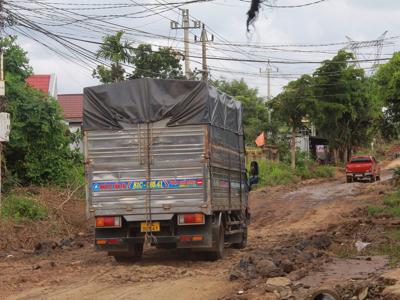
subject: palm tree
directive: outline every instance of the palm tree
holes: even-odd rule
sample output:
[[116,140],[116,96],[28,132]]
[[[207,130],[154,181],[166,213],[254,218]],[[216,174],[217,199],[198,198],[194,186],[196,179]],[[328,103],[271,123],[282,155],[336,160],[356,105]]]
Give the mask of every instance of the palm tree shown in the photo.
[[[111,61],[111,70],[107,70],[111,73],[109,75],[110,81],[115,82],[124,80],[125,69],[122,67],[121,63],[129,63],[132,58],[133,48],[130,42],[126,41],[121,41],[124,31],[119,31],[114,35],[108,35],[103,39],[103,43],[100,47],[96,54],[97,58],[100,58]],[[94,75],[96,75],[96,73],[101,76],[100,72],[95,70]],[[103,69],[104,72],[104,66]]]

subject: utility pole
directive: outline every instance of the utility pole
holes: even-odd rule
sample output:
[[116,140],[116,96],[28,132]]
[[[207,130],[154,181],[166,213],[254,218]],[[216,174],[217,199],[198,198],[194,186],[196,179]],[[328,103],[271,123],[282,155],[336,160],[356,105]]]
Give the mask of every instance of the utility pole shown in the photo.
[[[10,123],[9,114],[7,113],[0,112],[0,212],[2,208],[1,194],[2,182],[2,159],[3,161],[2,154],[3,148],[2,142],[7,142],[10,130]],[[1,109],[3,109],[5,98],[5,89],[4,72],[4,68],[3,63],[4,65],[3,48],[0,44],[0,101],[2,102],[0,105]],[[4,30],[6,22],[6,16],[4,15],[3,4],[3,0],[0,0],[0,42],[3,43],[3,38]]]
[[[3,53],[3,48],[1,44],[0,47],[0,96],[1,100],[5,100],[3,98],[5,95],[5,90],[4,73],[3,60],[4,62]],[[5,19],[3,7],[3,0],[0,0],[0,42],[3,42],[3,35],[6,21]]]
[[[205,30],[205,25],[203,22],[202,26],[202,30],[200,38],[200,40],[199,40],[202,44],[202,80],[207,82],[209,73],[207,63],[207,43],[211,41],[214,41],[214,35],[211,36],[211,40],[208,39],[208,35],[206,29]],[[198,40],[196,35],[195,38],[195,42],[199,41]]]
[[172,30],[173,29],[183,29],[184,31],[184,35],[185,65],[185,74],[187,80],[191,77],[190,65],[189,54],[189,29],[197,29],[201,27],[201,22],[199,21],[193,21],[193,26],[190,26],[189,10],[187,9],[180,9],[182,12],[182,23],[180,27],[177,21],[171,21],[170,25]]
[[[0,45],[0,101],[3,103],[0,103],[1,110],[2,109],[4,105],[5,91],[4,70],[3,64],[4,60],[3,53],[3,45]],[[4,17],[5,19],[3,8],[3,0],[0,0],[0,41],[2,44],[3,40],[3,34],[5,26],[5,22]],[[2,142],[0,139],[0,211],[1,213],[2,205],[1,193],[2,185],[2,155],[3,148],[2,146]]]
[[[260,68],[260,74],[266,74],[267,76],[267,101],[268,103],[271,99],[271,73],[272,67],[268,60],[268,65],[265,71],[261,71],[263,70]],[[270,125],[271,123],[271,111],[272,110],[268,109],[268,121]]]

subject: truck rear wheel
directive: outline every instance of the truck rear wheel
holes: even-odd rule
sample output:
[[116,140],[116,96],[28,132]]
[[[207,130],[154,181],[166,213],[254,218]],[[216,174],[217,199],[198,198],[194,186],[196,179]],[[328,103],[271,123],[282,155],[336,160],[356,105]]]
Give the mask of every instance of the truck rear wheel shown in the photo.
[[216,260],[224,258],[225,251],[224,247],[225,247],[224,228],[223,224],[221,223],[219,227],[218,233],[216,237],[216,243],[215,248],[212,252],[208,253],[209,255],[209,259],[212,261],[216,261]]
[[140,260],[142,256],[143,252],[144,244],[142,243],[140,244],[134,244],[130,246],[129,245],[129,250],[125,252],[120,252],[110,253],[114,258],[117,262],[134,262]]
[[370,181],[371,183],[375,182],[375,178],[376,180],[375,175],[373,175],[370,177]]

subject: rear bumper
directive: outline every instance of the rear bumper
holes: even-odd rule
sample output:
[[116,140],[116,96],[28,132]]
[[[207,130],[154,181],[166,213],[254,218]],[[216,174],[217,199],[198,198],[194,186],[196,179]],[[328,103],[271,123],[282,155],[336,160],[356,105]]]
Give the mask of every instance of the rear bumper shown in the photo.
[[[148,233],[147,237],[149,242],[154,246],[166,244],[174,245],[178,248],[207,248],[212,247],[212,220],[211,216],[206,216],[205,224],[201,225],[190,225],[180,226],[176,225],[176,219],[158,221],[160,220],[152,220],[155,222],[160,222],[161,226],[161,230],[158,232]],[[136,244],[144,243],[146,238],[144,233],[140,231],[140,221],[134,222],[123,221],[123,226],[120,228],[96,228],[95,233],[95,246],[97,250],[114,251],[127,251],[131,245]]]
[[[129,245],[136,244],[141,244],[145,242],[145,238],[143,237],[120,237],[118,238],[96,238],[95,243],[97,251],[98,250],[108,250],[108,251],[112,250],[116,251],[117,250],[121,251],[124,250],[128,250]],[[157,237],[157,241],[160,243],[176,243],[178,238],[169,236],[167,237]],[[99,241],[105,241],[105,243],[100,245],[96,243]]]
[[356,172],[347,172],[346,175],[347,177],[357,179],[369,178],[374,175],[372,174],[374,173],[370,172],[360,173]]

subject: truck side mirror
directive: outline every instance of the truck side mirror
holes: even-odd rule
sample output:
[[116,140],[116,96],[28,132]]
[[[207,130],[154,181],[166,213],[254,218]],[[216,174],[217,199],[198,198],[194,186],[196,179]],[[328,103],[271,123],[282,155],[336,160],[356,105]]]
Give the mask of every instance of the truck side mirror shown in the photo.
[[254,176],[258,176],[259,174],[259,167],[257,161],[252,161],[250,165],[250,176],[252,177]]

